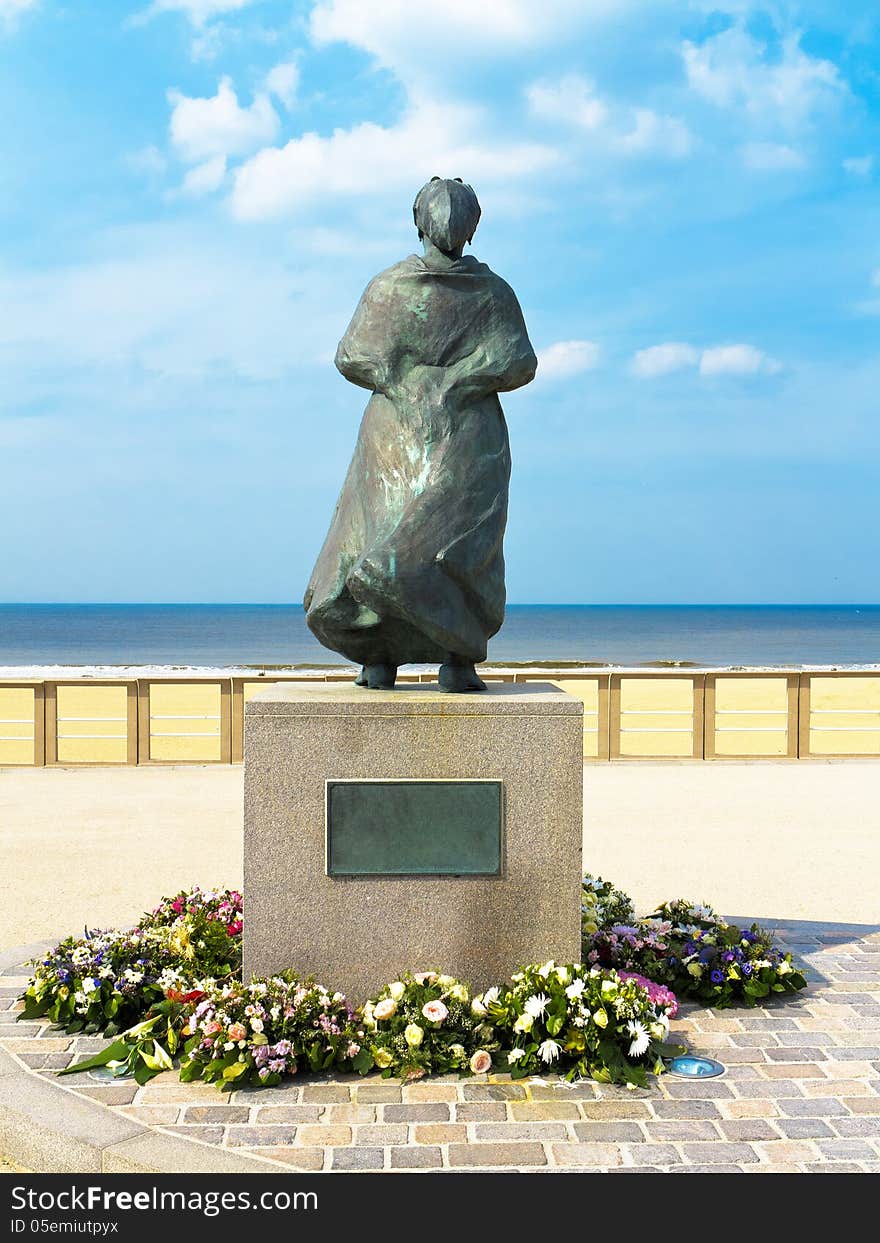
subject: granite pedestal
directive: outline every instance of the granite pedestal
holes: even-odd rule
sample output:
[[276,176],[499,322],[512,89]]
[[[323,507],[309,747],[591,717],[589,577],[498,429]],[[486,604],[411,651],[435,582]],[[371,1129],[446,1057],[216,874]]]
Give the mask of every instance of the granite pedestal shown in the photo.
[[[244,938],[244,978],[293,968],[361,1001],[405,970],[438,970],[453,974],[480,989],[505,981],[520,964],[551,959],[569,962],[580,958],[580,892],[582,829],[582,702],[549,684],[494,684],[485,693],[448,695],[429,684],[404,684],[392,691],[369,690],[349,684],[283,684],[261,691],[247,704],[245,722],[244,876],[247,905]],[[332,875],[327,839],[327,783],[377,780],[420,782],[501,782],[500,852],[496,874],[418,874]],[[357,818],[347,814],[347,833],[357,832]]]

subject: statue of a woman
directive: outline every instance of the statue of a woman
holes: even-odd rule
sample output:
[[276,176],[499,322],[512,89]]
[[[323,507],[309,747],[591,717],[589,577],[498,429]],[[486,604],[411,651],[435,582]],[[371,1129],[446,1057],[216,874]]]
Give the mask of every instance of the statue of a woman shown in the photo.
[[399,664],[440,662],[439,687],[452,692],[485,690],[474,666],[486,657],[487,641],[503,624],[505,600],[503,537],[506,523],[510,461],[507,428],[497,394],[524,386],[535,376],[536,360],[514,291],[486,266],[461,252],[476,230],[481,211],[474,191],[459,180],[434,178],[416,195],[414,217],[425,256],[412,255],[377,275],[366,289],[336,353],[336,368],[351,382],[372,391],[348,473],[304,599],[308,625],[323,644],[363,666],[356,684],[372,688],[393,688]]

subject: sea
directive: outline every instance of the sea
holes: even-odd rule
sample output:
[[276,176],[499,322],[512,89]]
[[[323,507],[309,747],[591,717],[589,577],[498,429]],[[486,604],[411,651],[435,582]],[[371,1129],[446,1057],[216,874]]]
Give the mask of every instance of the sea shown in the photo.
[[[880,605],[642,605],[508,605],[505,625],[489,644],[489,662],[496,665],[561,667],[576,665],[669,667],[673,666],[822,666],[845,667],[880,664]],[[95,604],[0,604],[0,667],[20,670],[53,666],[127,666],[316,668],[347,664],[342,657],[323,648],[308,631],[301,606],[268,604]]]

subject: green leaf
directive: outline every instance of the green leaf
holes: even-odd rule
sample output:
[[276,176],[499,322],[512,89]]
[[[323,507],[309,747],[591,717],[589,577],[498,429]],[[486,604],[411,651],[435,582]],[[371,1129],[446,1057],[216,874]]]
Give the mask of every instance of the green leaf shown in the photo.
[[81,1062],[76,1063],[59,1071],[60,1075],[78,1073],[92,1069],[105,1066],[111,1061],[127,1059],[132,1047],[123,1039],[114,1041],[92,1057]]
[[225,1068],[222,1075],[224,1080],[230,1082],[239,1078],[248,1069],[246,1063],[242,1062],[237,1062]]
[[360,1050],[353,1060],[352,1065],[355,1071],[360,1074],[365,1074],[373,1067],[373,1055],[366,1046],[362,1046]]

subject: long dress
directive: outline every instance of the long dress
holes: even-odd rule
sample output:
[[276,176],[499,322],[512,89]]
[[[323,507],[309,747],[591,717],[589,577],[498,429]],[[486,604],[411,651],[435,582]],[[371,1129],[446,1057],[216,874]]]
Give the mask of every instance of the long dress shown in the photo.
[[371,390],[351,464],[304,599],[308,625],[324,645],[362,664],[444,661],[450,653],[475,662],[485,659],[488,640],[503,624],[505,600],[503,537],[506,523],[510,458],[507,428],[497,393],[516,389],[532,380],[537,365],[517,298],[509,285],[473,257],[424,259],[414,254],[376,276],[366,289],[336,353],[336,367],[350,382]]

